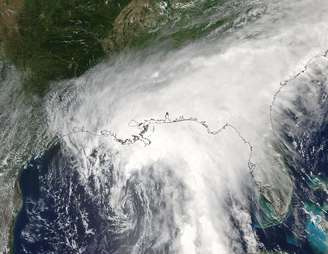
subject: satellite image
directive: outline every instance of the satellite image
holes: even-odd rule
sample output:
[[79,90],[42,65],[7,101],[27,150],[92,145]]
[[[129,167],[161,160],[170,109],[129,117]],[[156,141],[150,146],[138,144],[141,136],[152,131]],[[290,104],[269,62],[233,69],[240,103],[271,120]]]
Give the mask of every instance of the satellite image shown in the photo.
[[0,0],[0,254],[324,254],[328,254],[328,0]]

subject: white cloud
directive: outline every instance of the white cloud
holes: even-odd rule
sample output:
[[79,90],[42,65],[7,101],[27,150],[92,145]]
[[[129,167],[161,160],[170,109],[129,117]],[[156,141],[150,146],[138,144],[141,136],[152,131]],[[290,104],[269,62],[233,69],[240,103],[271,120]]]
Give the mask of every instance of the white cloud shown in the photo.
[[[283,172],[279,157],[270,145],[273,138],[270,122],[269,109],[274,93],[278,90],[281,82],[299,71],[308,60],[326,49],[328,29],[328,2],[324,0],[316,0],[286,1],[269,2],[267,13],[260,19],[220,40],[195,43],[179,50],[167,53],[161,49],[158,55],[149,56],[146,60],[133,56],[124,56],[115,63],[98,66],[74,82],[79,91],[74,95],[69,95],[69,103],[59,107],[55,94],[49,104],[49,124],[53,130],[66,134],[75,126],[84,127],[88,130],[97,131],[105,129],[113,130],[121,137],[128,137],[139,132],[136,128],[132,128],[127,124],[133,119],[139,121],[152,118],[164,117],[166,111],[173,117],[181,115],[196,117],[207,122],[212,129],[218,128],[228,122],[235,126],[243,137],[251,143],[254,149],[252,161],[256,163],[255,177],[264,184],[273,185],[287,203],[292,188],[290,180]],[[230,195],[241,204],[240,211],[233,211],[242,228],[249,253],[256,252],[256,238],[250,226],[250,218],[244,201],[246,187],[251,185],[248,164],[249,148],[232,128],[228,128],[217,136],[208,135],[204,128],[192,122],[156,126],[150,137],[152,144],[146,147],[140,142],[130,146],[121,146],[109,138],[83,134],[74,134],[64,139],[73,149],[73,144],[84,147],[86,157],[101,144],[118,153],[113,155],[115,169],[121,176],[113,187],[112,206],[119,207],[126,181],[135,172],[142,172],[146,169],[165,162],[165,166],[156,166],[155,170],[164,171],[168,168],[174,171],[175,180],[184,184],[189,196],[185,200],[181,197],[171,200],[177,226],[180,230],[175,244],[180,253],[223,253],[241,252],[240,246],[236,249],[232,249],[231,241],[236,241],[238,246],[238,236],[231,225],[225,199]],[[165,189],[176,186],[167,181]],[[184,203],[184,212],[179,211],[180,203]],[[141,173],[145,178],[149,175]]]

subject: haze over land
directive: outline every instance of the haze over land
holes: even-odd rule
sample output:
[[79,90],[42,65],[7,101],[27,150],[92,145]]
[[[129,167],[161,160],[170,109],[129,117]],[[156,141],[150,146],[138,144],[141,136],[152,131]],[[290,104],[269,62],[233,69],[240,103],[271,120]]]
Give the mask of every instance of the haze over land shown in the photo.
[[[277,0],[273,1],[241,1],[211,2],[208,6],[201,1],[167,4],[164,0],[157,3],[137,1],[128,2],[118,10],[110,28],[101,39],[99,56],[73,43],[66,47],[69,58],[73,47],[75,55],[94,59],[76,72],[71,72],[68,64],[57,70],[59,79],[50,69],[56,64],[47,46],[34,54],[39,56],[45,52],[49,58],[46,76],[38,75],[46,70],[25,59],[8,57],[3,61],[0,100],[1,109],[0,122],[1,130],[1,181],[8,183],[1,192],[3,200],[10,198],[10,206],[0,208],[10,217],[18,206],[13,186],[20,168],[33,156],[38,155],[36,160],[26,165],[27,172],[35,170],[44,151],[48,149],[50,140],[60,143],[60,151],[52,155],[45,175],[40,174],[40,198],[28,200],[34,205],[28,211],[30,222],[24,222],[22,232],[17,250],[35,248],[44,244],[34,233],[55,235],[60,241],[49,239],[47,252],[53,249],[74,253],[177,253],[261,253],[267,251],[289,251],[300,246],[297,253],[326,253],[327,245],[326,201],[315,202],[318,189],[324,198],[327,193],[325,182],[326,173],[321,171],[315,150],[317,144],[308,147],[304,140],[325,125],[328,34],[328,2],[321,0],[304,0],[298,1]],[[56,181],[60,181],[72,204],[78,204],[78,217],[83,225],[81,232],[63,223],[67,220],[71,226],[76,223],[70,213],[58,213],[58,220],[53,221],[42,212],[48,201],[59,211],[73,209],[71,203],[63,201],[66,196],[56,189]],[[289,218],[295,219],[307,218],[313,223],[303,222],[289,229],[295,237],[297,244],[284,245],[278,238],[270,237],[271,243],[261,233],[270,235],[280,225],[289,225]],[[74,186],[82,186],[80,192],[96,204],[93,215],[102,223],[102,228],[94,227],[88,207],[84,207]],[[2,249],[7,249],[10,232],[8,219],[2,219],[1,224]],[[321,185],[307,195],[301,192],[310,184],[300,182],[307,177],[312,180],[322,178]],[[133,12],[139,25],[124,32],[125,24]],[[70,176],[66,178],[65,169],[77,174],[78,180]],[[317,210],[308,207],[308,203],[319,205]],[[308,217],[299,215],[299,209],[306,212]],[[325,149],[324,140],[320,140],[321,149]],[[302,158],[309,158],[307,151],[313,149],[309,160]],[[51,27],[58,28],[56,21]],[[146,12],[145,20],[140,18]]]

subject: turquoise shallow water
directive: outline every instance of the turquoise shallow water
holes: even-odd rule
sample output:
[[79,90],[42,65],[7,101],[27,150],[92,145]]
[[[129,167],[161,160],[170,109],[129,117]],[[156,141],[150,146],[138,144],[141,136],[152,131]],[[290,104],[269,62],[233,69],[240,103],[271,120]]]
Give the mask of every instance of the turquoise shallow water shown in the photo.
[[309,235],[308,240],[309,238],[310,243],[314,250],[318,252],[323,254],[328,253],[328,242],[327,233],[322,230],[319,226],[312,222],[308,222],[306,229],[307,230]]
[[[76,157],[58,145],[42,152],[40,156],[29,161],[24,169],[20,179],[24,203],[15,227],[15,253],[76,253],[78,249],[83,253],[131,253],[131,249],[137,244],[137,240],[147,229],[151,228],[152,221],[145,219],[147,214],[152,213],[159,218],[157,222],[168,221],[170,225],[170,234],[166,242],[155,251],[157,238],[147,239],[143,242],[140,253],[174,253],[172,242],[178,235],[179,231],[175,226],[175,220],[168,202],[162,201],[166,183],[161,178],[154,174],[145,175],[149,182],[144,182],[137,176],[131,176],[123,187],[125,198],[119,212],[125,216],[118,217],[115,210],[108,201],[111,195],[108,186],[113,186],[111,165],[102,164],[105,160],[105,155],[98,156],[96,151],[92,151],[89,159],[100,158],[101,169],[107,173],[105,182],[101,182],[99,192],[95,192],[97,182],[93,174],[85,182],[81,181],[78,170],[72,163]],[[327,233],[323,223],[326,218],[327,194],[323,186],[327,175],[328,155],[327,94],[323,88],[320,92],[319,105],[322,121],[317,122],[312,117],[312,112],[306,108],[301,93],[295,102],[304,117],[299,125],[299,116],[287,109],[283,114],[284,119],[290,119],[294,126],[277,130],[281,135],[281,140],[276,140],[292,176],[295,186],[291,203],[286,218],[280,219],[273,206],[266,200],[257,200],[250,198],[246,207],[255,208],[246,211],[252,214],[251,229],[257,233],[260,251],[280,251],[299,254],[321,254],[327,252]],[[237,240],[241,247],[240,253],[247,253],[247,244],[239,223],[230,212],[233,226],[237,236]],[[179,193],[179,203],[183,203],[185,197],[182,190],[184,186],[180,183],[173,186],[174,192]],[[132,217],[133,222],[133,228],[123,233],[124,223]],[[257,218],[258,213],[262,213],[262,218],[266,219],[266,226],[262,227]],[[165,175],[171,184],[176,179],[173,171]],[[286,144],[296,146],[296,153],[290,153]],[[167,209],[169,215],[164,218],[160,217],[160,211]],[[231,212],[231,204],[227,203],[227,211]],[[109,215],[116,220],[105,220]],[[314,181],[309,181],[309,175],[313,176]],[[160,236],[162,232],[154,232]]]

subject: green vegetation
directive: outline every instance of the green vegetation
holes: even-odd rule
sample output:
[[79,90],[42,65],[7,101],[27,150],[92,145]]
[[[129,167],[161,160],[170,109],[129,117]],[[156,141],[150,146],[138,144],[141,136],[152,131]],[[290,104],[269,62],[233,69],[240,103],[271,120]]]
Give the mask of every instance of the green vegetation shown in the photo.
[[169,45],[173,47],[179,47],[189,42],[204,36],[219,27],[231,27],[234,15],[230,12],[226,13],[220,13],[219,7],[223,5],[225,1],[221,0],[211,0],[207,1],[195,0],[165,0],[161,1],[157,0],[132,0],[128,6],[122,11],[115,22],[113,31],[108,39],[110,45],[115,45],[114,48],[120,48],[121,46],[136,47],[140,48],[148,46],[150,42],[160,43],[164,41]]
[[[43,94],[47,91],[50,81],[55,81],[77,77],[112,53],[127,48],[142,48],[147,46],[151,43],[158,43],[166,41],[173,47],[180,47],[186,43],[205,35],[218,28],[226,29],[232,26],[234,18],[240,14],[233,8],[227,8],[224,13],[220,7],[227,1],[219,0],[211,0],[207,1],[195,0],[72,0],[5,0],[9,3],[0,4],[0,37],[3,42],[6,56],[23,72],[24,83],[27,91]],[[8,19],[8,13],[15,13]]]
[[265,195],[261,194],[259,199],[259,203],[261,211],[261,217],[258,218],[259,221],[257,222],[259,223],[261,228],[265,228],[273,226],[278,224],[281,223],[282,220],[281,216],[278,215],[274,207],[270,201]]
[[223,18],[219,20],[212,24],[202,24],[202,25],[189,28],[182,31],[176,32],[170,36],[172,36],[173,43],[178,46],[186,42],[191,41],[200,37],[207,34],[217,28],[227,24],[230,25],[229,22],[229,18]]
[[105,52],[102,46],[102,41],[108,34],[116,17],[124,6],[128,4],[128,0],[115,1],[97,0],[53,0],[49,1],[43,0],[25,0],[23,7],[19,14],[17,22],[19,28],[17,36],[12,37],[5,45],[7,54],[12,61],[25,72],[25,81],[28,89],[41,93],[45,92],[49,80],[59,80],[74,77],[81,74],[100,60],[105,56]]
[[21,209],[22,202],[21,197],[21,191],[19,185],[18,178],[15,183],[15,188],[14,203],[15,201],[14,209],[10,225],[9,234],[8,246],[9,248],[10,254],[13,254],[14,252],[13,243],[14,245],[14,229],[17,217],[16,217],[19,211],[19,209]]

